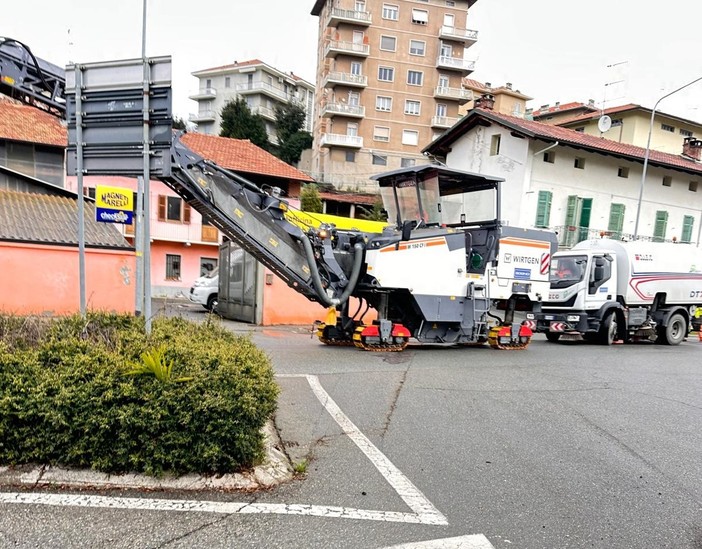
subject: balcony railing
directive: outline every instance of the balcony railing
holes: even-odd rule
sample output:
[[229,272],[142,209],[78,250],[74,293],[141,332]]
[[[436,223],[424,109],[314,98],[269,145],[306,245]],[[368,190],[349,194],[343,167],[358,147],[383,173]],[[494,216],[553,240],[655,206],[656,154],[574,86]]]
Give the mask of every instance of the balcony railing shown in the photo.
[[434,95],[435,98],[458,100],[462,104],[472,100],[473,98],[473,92],[470,90],[462,88],[455,88],[438,86],[435,90]]
[[335,85],[342,85],[350,87],[366,87],[368,82],[368,77],[363,75],[357,75],[349,73],[345,73],[336,71],[331,71],[324,78],[324,87],[332,87]]
[[211,110],[206,110],[200,112],[196,114],[193,113],[189,114],[189,121],[194,122],[199,122],[214,121],[216,117],[215,111]]
[[192,93],[189,98],[193,100],[212,99],[216,97],[217,93],[215,88],[207,87]]
[[478,31],[474,30],[457,28],[445,25],[441,27],[440,34],[440,38],[453,41],[459,41],[465,44],[466,47],[469,47],[478,41]]
[[466,60],[458,57],[444,56],[439,56],[437,60],[437,67],[452,70],[457,70],[466,73],[470,73],[474,71],[475,67],[475,61]]
[[[220,240],[220,234],[216,227],[197,224],[174,223],[160,221],[156,218],[150,218],[150,236],[152,240],[187,243],[192,244],[212,244],[217,245]],[[133,238],[135,231],[135,224],[129,225],[120,225],[123,235]]]
[[452,126],[457,122],[458,118],[441,116],[432,116],[431,126],[441,128],[448,128]]
[[358,149],[363,147],[363,138],[359,136],[355,136],[342,134],[322,133],[320,140],[320,145],[328,147],[333,146],[356,148]]
[[322,116],[341,116],[357,118],[363,118],[365,115],[365,107],[357,105],[351,105],[344,103],[327,103],[322,106]]
[[256,82],[237,84],[235,87],[236,92],[240,95],[259,94],[265,94],[282,101],[290,101],[295,97],[293,91],[285,92],[287,91],[270,83],[261,81],[256,81]]
[[372,22],[371,14],[366,11],[349,10],[337,8],[332,8],[326,26],[336,26],[340,23],[348,23],[358,25],[369,26]]
[[370,46],[366,44],[335,40],[329,40],[325,47],[325,57],[335,57],[339,54],[351,55],[355,56],[368,57],[370,52]]
[[251,108],[251,112],[254,114],[258,114],[267,119],[274,121],[276,120],[275,114],[274,110],[268,107],[262,105],[258,105]]

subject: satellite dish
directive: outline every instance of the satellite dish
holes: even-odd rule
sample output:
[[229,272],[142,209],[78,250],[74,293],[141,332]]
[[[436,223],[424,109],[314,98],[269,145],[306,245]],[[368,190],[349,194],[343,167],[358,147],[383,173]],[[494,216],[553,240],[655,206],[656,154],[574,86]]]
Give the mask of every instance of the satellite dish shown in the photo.
[[612,119],[608,115],[604,115],[599,118],[598,123],[598,129],[603,133],[607,132],[611,127],[612,125]]

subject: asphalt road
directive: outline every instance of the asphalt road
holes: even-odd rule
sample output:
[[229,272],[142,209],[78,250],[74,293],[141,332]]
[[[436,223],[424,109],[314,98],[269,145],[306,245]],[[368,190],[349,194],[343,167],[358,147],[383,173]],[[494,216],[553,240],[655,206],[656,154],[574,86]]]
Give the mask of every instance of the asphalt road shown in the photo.
[[[512,352],[478,348],[409,346],[403,353],[370,353],[351,348],[322,346],[305,327],[260,328],[224,321],[231,330],[250,335],[271,357],[282,389],[276,423],[293,462],[308,461],[306,476],[267,492],[254,494],[192,493],[100,493],[104,507],[80,507],[74,491],[27,491],[30,496],[56,494],[67,497],[49,504],[0,504],[0,547],[379,548],[446,538],[460,538],[464,545],[445,543],[441,547],[510,548],[702,548],[702,343],[692,339],[675,348],[644,344],[604,347],[582,344],[551,344],[538,335],[526,351]],[[203,319],[205,310],[192,305],[167,305],[167,313]],[[162,502],[189,500],[177,512]],[[243,503],[238,511],[224,504]]]

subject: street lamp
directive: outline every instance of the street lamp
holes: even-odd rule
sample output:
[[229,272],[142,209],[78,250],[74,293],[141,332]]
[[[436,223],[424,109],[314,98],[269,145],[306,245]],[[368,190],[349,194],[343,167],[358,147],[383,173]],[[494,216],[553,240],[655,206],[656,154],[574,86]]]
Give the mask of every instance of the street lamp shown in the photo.
[[642,202],[643,191],[646,177],[650,151],[650,145],[655,114],[659,103],[664,99],[694,84],[702,79],[702,77],[699,77],[694,80],[659,98],[652,110],[650,122],[647,143],[645,153],[641,180],[638,199],[636,218],[633,237],[633,241],[638,238],[638,230],[640,214]]

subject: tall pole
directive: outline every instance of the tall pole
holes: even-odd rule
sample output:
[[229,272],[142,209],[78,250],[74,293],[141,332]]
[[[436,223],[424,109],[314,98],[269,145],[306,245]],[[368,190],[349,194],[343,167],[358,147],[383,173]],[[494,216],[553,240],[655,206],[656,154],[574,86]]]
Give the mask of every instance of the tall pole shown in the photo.
[[84,169],[83,162],[83,128],[82,105],[82,69],[79,65],[75,65],[75,84],[76,106],[76,160],[78,207],[78,235],[79,257],[79,298],[80,314],[84,319],[86,316],[85,248],[85,218],[83,174]]
[[643,192],[645,183],[650,152],[650,145],[655,114],[658,106],[662,100],[694,84],[702,79],[702,77],[698,77],[698,78],[659,98],[655,104],[651,114],[647,143],[645,153],[641,179],[637,206],[637,210],[634,230],[633,239],[637,241],[638,235],[638,231],[642,201]]
[[150,176],[149,117],[150,67],[146,54],[147,0],[143,0],[142,50],[143,72],[143,183],[144,190],[143,203],[144,212],[143,221],[143,231],[144,309],[145,324],[147,333],[151,332],[151,280],[150,227]]

